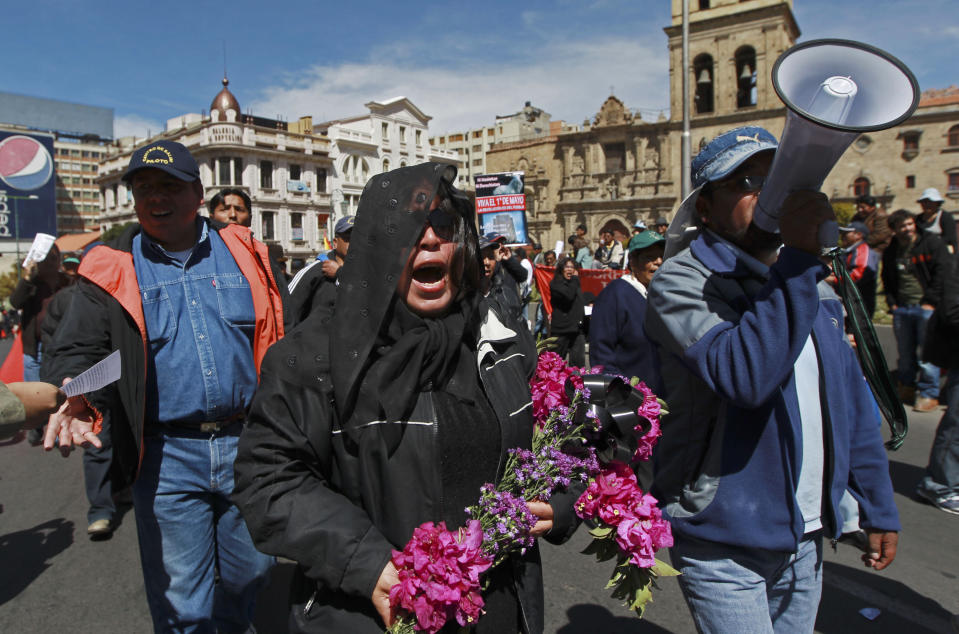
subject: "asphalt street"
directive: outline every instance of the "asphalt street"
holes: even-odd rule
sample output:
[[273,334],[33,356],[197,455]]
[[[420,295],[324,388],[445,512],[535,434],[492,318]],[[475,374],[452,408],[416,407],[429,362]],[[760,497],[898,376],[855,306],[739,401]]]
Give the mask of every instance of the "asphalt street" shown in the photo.
[[[22,434],[0,446],[0,632],[23,634],[58,632],[147,632],[151,629],[138,559],[135,522],[129,510],[121,515],[119,527],[110,540],[92,542],[86,536],[86,505],[80,456],[77,452],[67,458],[29,446]],[[889,569],[878,574],[863,567],[857,550],[845,545],[825,549],[823,596],[816,625],[816,632],[950,633],[952,615],[959,613],[959,549],[955,548],[959,518],[918,501],[913,491],[925,465],[934,432],[942,410],[923,414],[909,412],[910,432],[903,448],[890,454],[890,469],[903,526],[897,559]],[[583,532],[561,547],[542,544],[546,585],[547,631],[561,634],[695,632],[675,579],[664,579],[642,621],[609,597],[604,585],[611,569],[580,553],[589,539]],[[255,625],[260,633],[285,633],[285,590],[293,564],[281,563],[274,569],[270,585],[260,594]],[[864,608],[878,608],[878,615],[872,621],[861,614]],[[886,345],[891,341],[888,327],[879,331]],[[0,359],[4,358],[10,342],[0,342]]]

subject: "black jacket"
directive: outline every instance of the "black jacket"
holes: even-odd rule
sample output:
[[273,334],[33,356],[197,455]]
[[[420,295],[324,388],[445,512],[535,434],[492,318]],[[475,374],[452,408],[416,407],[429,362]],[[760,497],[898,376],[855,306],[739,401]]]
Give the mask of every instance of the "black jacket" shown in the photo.
[[[238,448],[234,500],[243,514],[258,550],[294,560],[299,564],[293,587],[291,625],[295,631],[320,632],[380,633],[384,630],[369,597],[393,550],[402,548],[422,522],[438,519],[441,491],[436,417],[430,392],[421,393],[410,419],[421,424],[405,423],[401,442],[391,456],[385,450],[361,452],[343,433],[334,407],[328,354],[313,354],[329,345],[316,340],[330,338],[323,311],[317,311],[272,348],[263,363],[260,383]],[[500,470],[511,447],[528,447],[533,429],[528,382],[537,359],[528,329],[509,329],[490,309],[477,346],[481,380],[500,425],[502,438]],[[541,570],[537,548],[502,565],[512,565],[527,632],[541,632],[544,624]],[[567,493],[552,498],[555,517],[549,540],[559,542],[569,538],[576,526],[572,505],[575,495]]]
[[927,325],[922,357],[924,361],[949,369],[959,368],[959,271],[954,268],[944,275],[943,295],[942,300],[937,306]]
[[574,276],[567,280],[561,273],[557,273],[550,283],[552,310],[550,334],[568,334],[577,332],[583,329],[581,325],[585,316],[584,301],[578,276]]
[[[952,271],[952,259],[944,243],[936,236],[919,230],[917,234],[917,242],[913,250],[912,261],[915,271],[923,290],[923,295],[920,303],[938,306],[943,294],[943,286],[946,275]],[[889,306],[902,305],[898,293],[899,282],[896,265],[896,260],[902,246],[895,237],[882,255],[882,279]]]
[[[335,296],[335,279],[327,278],[323,271],[322,261],[316,260],[303,269],[290,281],[289,288],[290,295],[289,312],[293,324],[298,323],[304,320],[318,305],[328,303],[326,298]],[[331,250],[328,254],[328,259],[335,259],[335,252]]]
[[[953,255],[959,254],[959,244],[957,244],[957,233],[956,222],[951,213],[942,209],[938,216],[938,225],[942,234],[931,233],[938,237],[949,247],[951,247]],[[916,218],[916,222],[917,228],[924,230],[932,226],[936,219],[934,216],[933,222],[923,222],[921,216]]]
[[519,327],[526,327],[523,315],[523,303],[516,278],[517,268],[521,271],[525,281],[526,271],[518,262],[514,266],[506,263],[516,261],[512,258],[507,258],[500,262],[496,267],[489,281],[489,291],[487,296],[489,301],[504,318],[509,325],[515,324]]
[[13,307],[22,311],[21,324],[21,333],[23,352],[33,357],[37,356],[37,344],[42,342],[41,333],[42,321],[45,316],[48,303],[58,290],[67,284],[66,276],[61,274],[58,278],[57,286],[52,288],[40,279],[29,280],[24,277],[20,279],[10,296],[10,302]]

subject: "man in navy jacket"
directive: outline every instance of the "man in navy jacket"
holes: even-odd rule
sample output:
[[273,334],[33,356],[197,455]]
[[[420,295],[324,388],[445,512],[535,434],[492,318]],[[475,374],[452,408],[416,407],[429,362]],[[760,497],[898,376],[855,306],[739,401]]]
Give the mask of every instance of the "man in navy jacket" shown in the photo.
[[838,502],[848,487],[861,507],[860,524],[869,536],[865,564],[880,571],[894,559],[900,526],[872,397],[844,333],[841,301],[823,281],[829,270],[819,259],[818,226],[835,217],[824,195],[807,191],[793,193],[784,203],[780,223],[781,235],[765,233],[752,223],[752,215],[778,142],[763,128],[749,127],[729,131],[710,142],[692,163],[694,191],[682,206],[668,233],[670,243],[698,233],[689,246],[678,252],[668,244],[666,260],[651,283],[646,326],[650,339],[660,345],[661,376],[668,408],[656,457],[654,494],[660,499],[674,532],[673,564],[683,573],[679,581],[698,628],[704,632],[755,631],[812,632],[821,593],[822,537],[839,537]]

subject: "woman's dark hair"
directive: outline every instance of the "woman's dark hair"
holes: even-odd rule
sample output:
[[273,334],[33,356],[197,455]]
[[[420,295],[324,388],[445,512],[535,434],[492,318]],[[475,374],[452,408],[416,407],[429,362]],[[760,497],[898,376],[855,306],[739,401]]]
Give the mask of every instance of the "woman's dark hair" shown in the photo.
[[458,301],[470,293],[480,290],[480,283],[483,277],[482,273],[483,267],[475,229],[453,201],[452,193],[444,181],[437,193],[441,198],[437,209],[444,211],[456,219],[453,237],[452,241],[458,244],[453,256],[452,271],[458,270],[461,265],[462,271],[458,290],[454,301]]
[[565,266],[567,262],[571,262],[575,265],[576,263],[574,258],[568,256],[564,256],[558,260],[555,270],[556,274],[561,275]]
[[212,215],[218,205],[223,204],[225,196],[233,195],[238,196],[243,200],[247,210],[252,212],[252,204],[249,195],[241,189],[233,188],[226,188],[219,191],[216,195],[212,197],[208,203],[208,209],[210,214]]

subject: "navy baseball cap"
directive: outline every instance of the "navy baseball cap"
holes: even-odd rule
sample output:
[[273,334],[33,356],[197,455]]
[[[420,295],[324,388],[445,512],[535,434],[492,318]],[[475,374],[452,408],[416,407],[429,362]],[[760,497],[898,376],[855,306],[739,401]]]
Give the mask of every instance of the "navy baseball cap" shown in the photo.
[[334,235],[340,235],[348,233],[352,231],[355,221],[355,216],[346,216],[337,221],[334,231]]
[[165,140],[160,140],[135,150],[132,154],[128,166],[121,180],[129,182],[135,172],[143,169],[152,168],[161,170],[183,181],[192,182],[199,179],[199,168],[193,156],[185,146],[177,142]]
[[735,129],[720,135],[708,143],[704,149],[694,158],[691,164],[693,187],[697,188],[707,183],[720,180],[731,174],[746,160],[758,152],[777,149],[778,145],[776,138],[763,128],[755,126],[748,126]]
[[869,233],[869,230],[865,223],[861,221],[851,221],[848,226],[843,226],[839,227],[839,230],[844,232],[857,231],[863,235],[863,237],[868,237]]

